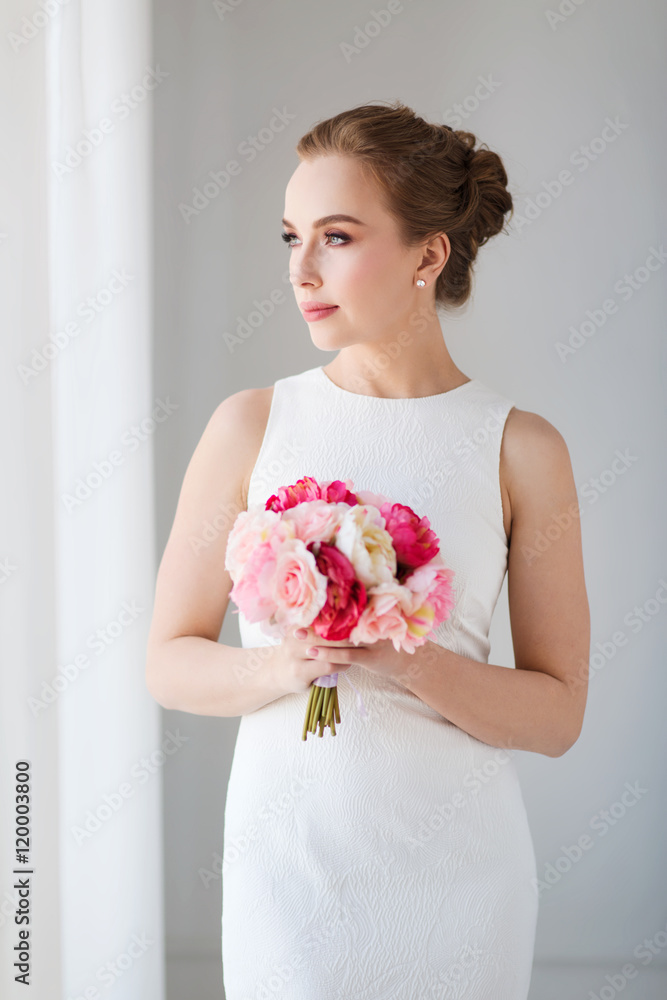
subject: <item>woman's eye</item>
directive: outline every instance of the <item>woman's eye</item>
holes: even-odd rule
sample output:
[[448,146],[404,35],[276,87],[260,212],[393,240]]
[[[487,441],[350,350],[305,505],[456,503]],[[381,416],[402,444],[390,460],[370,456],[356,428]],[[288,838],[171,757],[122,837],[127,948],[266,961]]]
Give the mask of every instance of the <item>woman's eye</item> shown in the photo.
[[[327,233],[326,236],[337,240],[342,240],[344,243],[349,242],[348,238],[342,234],[334,233]],[[333,245],[344,245],[339,243]]]
[[[329,244],[336,246],[343,245],[349,241],[349,238],[343,234],[329,232],[324,234],[327,239],[341,240],[341,243]],[[294,246],[291,239],[297,239],[296,234],[283,232],[281,235],[281,239],[290,246]]]

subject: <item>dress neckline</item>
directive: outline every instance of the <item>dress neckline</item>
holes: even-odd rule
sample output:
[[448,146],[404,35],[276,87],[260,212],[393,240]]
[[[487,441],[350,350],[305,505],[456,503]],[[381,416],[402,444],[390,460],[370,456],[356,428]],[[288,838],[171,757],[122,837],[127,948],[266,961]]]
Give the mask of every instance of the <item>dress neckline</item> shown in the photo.
[[324,371],[322,366],[317,366],[314,370],[320,379],[328,385],[337,393],[349,397],[384,404],[395,404],[426,400],[440,400],[450,396],[471,385],[476,384],[478,380],[473,378],[445,392],[415,397],[382,397],[357,393],[342,388],[332,381]]

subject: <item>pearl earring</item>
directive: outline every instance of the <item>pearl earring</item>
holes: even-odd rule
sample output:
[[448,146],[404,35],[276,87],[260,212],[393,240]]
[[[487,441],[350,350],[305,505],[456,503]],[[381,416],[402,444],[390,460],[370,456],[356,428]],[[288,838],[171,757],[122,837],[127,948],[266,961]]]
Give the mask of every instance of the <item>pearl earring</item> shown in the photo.
[[426,284],[424,280],[420,278],[416,281],[417,286],[422,287]]

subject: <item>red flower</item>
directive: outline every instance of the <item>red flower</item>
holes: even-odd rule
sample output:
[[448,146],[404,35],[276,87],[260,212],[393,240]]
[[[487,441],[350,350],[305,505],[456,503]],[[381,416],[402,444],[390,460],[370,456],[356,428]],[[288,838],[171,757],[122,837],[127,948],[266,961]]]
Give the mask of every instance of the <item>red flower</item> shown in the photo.
[[431,529],[429,518],[425,516],[421,518],[408,506],[398,503],[384,503],[380,509],[386,523],[386,529],[391,535],[398,563],[405,567],[416,568],[427,563],[440,551],[437,536]]
[[354,569],[348,558],[334,546],[324,543],[319,543],[319,552],[314,551],[316,542],[308,547],[315,557],[318,569],[328,580],[326,602],[312,624],[314,631],[324,639],[335,641],[345,639],[349,637],[367,603],[367,594],[365,586],[356,579]]

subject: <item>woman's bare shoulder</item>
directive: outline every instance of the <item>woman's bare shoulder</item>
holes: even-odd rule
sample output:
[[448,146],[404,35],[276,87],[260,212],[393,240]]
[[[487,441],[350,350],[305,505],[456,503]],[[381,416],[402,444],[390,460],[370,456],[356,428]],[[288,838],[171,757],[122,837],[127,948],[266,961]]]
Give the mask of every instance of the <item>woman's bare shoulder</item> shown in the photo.
[[231,394],[220,402],[211,416],[207,430],[224,450],[236,454],[241,473],[240,489],[243,506],[247,505],[248,488],[250,477],[258,456],[264,436],[270,411],[274,387],[272,385],[267,387],[247,388]]
[[503,434],[500,459],[500,478],[506,531],[508,535],[512,519],[524,504],[544,493],[551,491],[572,493],[574,486],[572,467],[568,446],[561,432],[542,415],[513,407],[507,416]]

